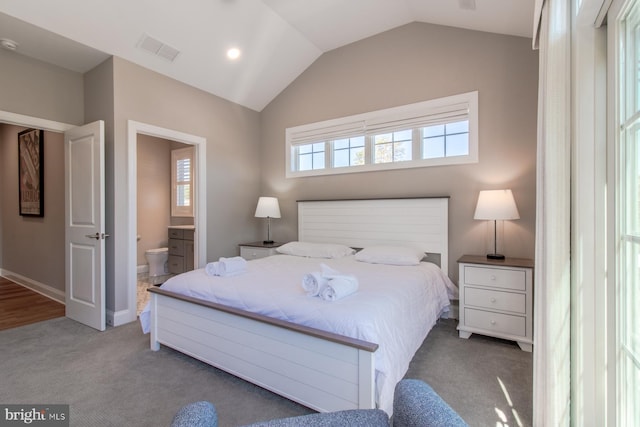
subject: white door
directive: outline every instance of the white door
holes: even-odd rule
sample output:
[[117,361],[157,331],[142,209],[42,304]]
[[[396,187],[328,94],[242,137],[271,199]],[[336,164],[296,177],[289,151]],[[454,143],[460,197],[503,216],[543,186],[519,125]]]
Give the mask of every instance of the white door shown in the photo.
[[65,250],[66,270],[65,279],[66,301],[66,316],[101,331],[106,329],[105,312],[105,245],[104,184],[104,121],[97,121],[65,132]]

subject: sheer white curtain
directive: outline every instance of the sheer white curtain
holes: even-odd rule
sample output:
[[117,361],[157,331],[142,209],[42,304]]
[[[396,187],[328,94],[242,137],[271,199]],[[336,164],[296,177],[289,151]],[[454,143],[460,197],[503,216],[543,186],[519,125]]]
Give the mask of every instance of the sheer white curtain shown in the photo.
[[571,367],[570,338],[570,295],[571,291],[570,272],[570,237],[571,105],[571,61],[571,6],[569,0],[537,0],[535,9],[537,14],[534,30],[534,47],[539,47],[539,81],[536,222],[536,253],[534,333],[534,377],[533,420],[535,426],[553,426],[570,425],[570,371]]

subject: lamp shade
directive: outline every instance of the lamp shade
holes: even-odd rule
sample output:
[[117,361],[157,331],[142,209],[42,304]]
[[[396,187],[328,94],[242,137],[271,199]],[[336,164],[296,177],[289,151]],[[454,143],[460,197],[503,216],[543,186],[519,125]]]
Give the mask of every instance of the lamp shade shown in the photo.
[[490,190],[480,191],[474,217],[477,220],[512,220],[520,218],[516,204],[510,189],[504,190]]
[[255,217],[264,218],[280,218],[281,216],[278,199],[274,197],[259,197],[257,207],[255,213]]

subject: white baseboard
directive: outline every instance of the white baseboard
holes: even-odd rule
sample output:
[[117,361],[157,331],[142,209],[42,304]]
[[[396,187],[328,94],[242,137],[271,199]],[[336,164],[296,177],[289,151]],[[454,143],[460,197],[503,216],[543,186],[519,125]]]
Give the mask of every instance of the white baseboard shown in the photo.
[[144,264],[142,265],[138,265],[137,268],[137,274],[147,273],[149,270],[149,266],[148,264]]
[[0,269],[0,276],[1,276],[42,295],[62,304],[65,304],[65,292],[40,282],[31,279],[16,273],[4,269]]
[[133,316],[130,310],[122,310],[114,312],[113,310],[106,309],[106,321],[107,325],[115,327],[121,326],[132,322],[137,319],[137,315],[134,309]]

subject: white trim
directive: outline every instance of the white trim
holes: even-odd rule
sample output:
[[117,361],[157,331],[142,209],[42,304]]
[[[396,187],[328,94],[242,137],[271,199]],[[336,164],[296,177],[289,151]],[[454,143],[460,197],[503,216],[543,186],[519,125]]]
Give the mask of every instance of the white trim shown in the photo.
[[548,0],[543,4],[539,40],[540,47],[539,60],[538,123],[536,205],[536,254],[534,304],[533,411],[533,426],[570,426],[571,391],[570,386],[570,323],[570,289],[571,251],[570,218],[571,200],[570,177],[571,161],[570,157],[571,113],[571,53],[570,2],[562,0]]
[[192,203],[188,206],[177,206],[177,188],[178,184],[177,179],[177,163],[186,159],[189,159],[189,182],[181,181],[181,184],[187,184],[190,186],[191,198],[195,194],[194,187],[194,181],[196,180],[194,172],[196,168],[194,164],[195,150],[193,146],[189,146],[188,148],[176,149],[171,150],[171,215],[175,217],[194,217],[194,207]]
[[77,127],[74,125],[34,117],[23,115],[5,111],[0,111],[0,123],[5,123],[18,126],[31,127],[48,131],[59,132],[63,133],[72,128]]
[[[129,323],[133,320],[130,319],[131,315],[130,310],[122,310],[115,312],[107,308],[106,313],[107,324],[111,326],[116,327],[124,325]],[[134,309],[134,314],[136,311]]]
[[128,222],[128,231],[127,252],[121,255],[116,252],[116,262],[123,262],[127,271],[128,283],[128,315],[124,317],[130,322],[135,320],[137,316],[137,264],[136,260],[137,234],[137,190],[136,186],[137,166],[137,133],[174,141],[195,146],[196,180],[195,184],[196,194],[194,202],[194,224],[195,228],[194,257],[195,268],[206,265],[207,238],[207,225],[206,206],[207,202],[206,189],[206,138],[131,120],[127,120],[127,146],[128,154],[127,158],[128,184]]
[[607,195],[606,168],[607,155],[606,148],[606,28],[597,28],[593,25],[594,19],[593,0],[584,1],[577,16],[573,17],[572,70],[572,98],[573,112],[572,135],[572,174],[571,183],[572,203],[571,222],[572,226],[571,257],[571,424],[576,425],[606,425],[607,402],[606,395],[607,352],[606,339],[606,305],[607,291],[606,276],[607,268],[606,199]]
[[[621,283],[625,280],[625,260],[621,257],[624,227],[622,225],[626,213],[622,209],[622,201],[625,196],[626,186],[621,177],[624,159],[625,142],[622,141],[621,130],[632,123],[623,105],[628,103],[623,99],[629,92],[621,73],[636,73],[628,69],[635,59],[627,58],[627,69],[621,69],[626,53],[620,51],[623,41],[621,37],[622,21],[626,19],[635,1],[623,0],[613,0],[607,18],[608,60],[607,68],[608,78],[608,109],[607,114],[609,121],[607,130],[608,150],[608,191],[608,238],[607,300],[601,304],[606,311],[607,367],[606,374],[607,426],[626,425],[629,421],[622,409],[628,402],[626,394],[627,380],[625,376],[622,346],[623,340],[623,318],[624,314]],[[627,77],[633,79],[633,75]]]
[[42,283],[5,269],[0,269],[0,276],[10,280],[33,291],[64,305],[65,305],[65,292]]

